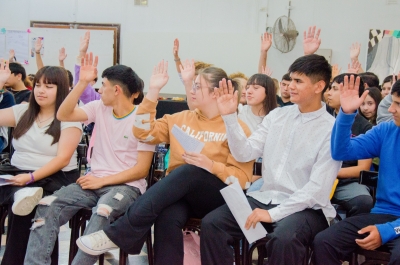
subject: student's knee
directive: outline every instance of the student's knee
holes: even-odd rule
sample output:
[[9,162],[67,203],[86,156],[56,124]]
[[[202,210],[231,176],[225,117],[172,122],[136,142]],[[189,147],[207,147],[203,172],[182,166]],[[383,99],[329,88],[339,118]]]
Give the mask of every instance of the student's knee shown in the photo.
[[371,196],[367,195],[360,195],[348,201],[348,206],[349,204],[350,208],[348,211],[348,217],[366,213],[370,213],[370,212],[373,207],[373,200]]
[[113,210],[109,205],[105,204],[100,204],[97,206],[96,213],[96,214],[102,217],[104,217],[108,219],[110,215]]

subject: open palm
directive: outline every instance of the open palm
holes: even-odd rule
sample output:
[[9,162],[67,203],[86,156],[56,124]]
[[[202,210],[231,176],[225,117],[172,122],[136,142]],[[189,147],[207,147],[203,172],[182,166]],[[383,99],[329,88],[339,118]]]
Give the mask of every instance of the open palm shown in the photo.
[[350,78],[347,76],[344,77],[344,82],[339,85],[340,93],[340,99],[341,105],[343,112],[348,113],[346,114],[354,113],[361,105],[364,101],[366,97],[368,94],[368,90],[364,91],[360,98],[359,93],[360,77],[358,76],[355,80],[354,75],[351,75]]
[[169,80],[168,69],[168,62],[164,62],[164,60],[162,60],[162,61],[158,63],[158,65],[154,67],[152,76],[151,76],[150,80],[149,89],[154,90],[160,91],[162,87],[164,87],[168,81]]
[[67,56],[66,51],[65,53],[65,49],[63,46],[59,51],[59,61],[64,61]]
[[262,35],[261,36],[261,50],[267,52],[270,48],[272,44],[272,34],[266,32]]
[[39,37],[36,39],[35,46],[35,52],[38,53],[39,53],[42,47],[42,39],[43,38]]
[[0,60],[0,87],[1,89],[6,82],[10,76],[11,74],[11,72],[8,65],[4,60],[2,57]]
[[192,82],[194,78],[195,74],[195,69],[194,60],[192,59],[191,61],[187,60],[184,61],[180,66],[181,73],[182,79],[185,82]]
[[319,39],[320,31],[322,30],[318,29],[316,32],[316,26],[312,26],[314,27],[309,27],[308,32],[304,31],[303,47],[305,55],[314,54],[318,49],[321,43],[321,39]]
[[226,115],[231,114],[236,112],[238,104],[238,91],[233,92],[234,89],[230,80],[227,83],[225,79],[221,79],[223,80],[219,82],[219,88],[215,88],[214,91],[217,97],[217,104],[219,111],[221,115]]
[[81,63],[80,74],[79,79],[80,81],[89,82],[93,81],[97,76],[98,72],[97,70],[98,60],[98,56],[95,56],[95,58],[93,58],[93,53],[88,53],[85,57],[81,59]]

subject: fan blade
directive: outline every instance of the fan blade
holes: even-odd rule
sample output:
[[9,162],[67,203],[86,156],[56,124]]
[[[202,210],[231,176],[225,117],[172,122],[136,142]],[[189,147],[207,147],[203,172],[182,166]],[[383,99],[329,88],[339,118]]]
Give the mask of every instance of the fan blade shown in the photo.
[[282,23],[281,19],[279,19],[278,24],[278,26],[280,33],[284,33],[283,26],[282,28]]

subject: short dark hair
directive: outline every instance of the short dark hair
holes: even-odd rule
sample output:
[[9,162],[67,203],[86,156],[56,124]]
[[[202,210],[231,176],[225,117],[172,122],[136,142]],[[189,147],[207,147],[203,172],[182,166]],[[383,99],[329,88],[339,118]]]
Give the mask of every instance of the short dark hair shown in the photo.
[[379,79],[377,75],[371,72],[363,72],[365,73],[360,73],[359,75],[363,81],[365,83],[369,86],[367,87],[378,87],[376,88],[380,89],[379,82],[380,84]]
[[400,95],[400,80],[397,80],[393,85],[391,91],[391,95],[394,95],[399,97]]
[[270,111],[278,107],[277,106],[276,95],[274,82],[271,77],[268,76],[264,74],[253,74],[255,75],[251,76],[247,82],[247,86],[252,85],[258,85],[264,88],[266,97],[262,103],[263,105],[263,111],[264,109],[266,115],[268,115]]
[[108,68],[104,70],[102,74],[102,78],[107,78],[112,84],[117,85],[121,87],[124,94],[128,99],[135,93],[139,92],[139,93],[143,91],[143,82],[135,72],[130,67],[123,65],[116,65]]
[[72,73],[68,70],[66,70],[67,72],[69,84],[69,87],[73,87],[73,77]]
[[325,82],[325,89],[329,85],[332,73],[331,66],[326,59],[322,56],[314,54],[306,55],[299,58],[295,60],[289,68],[288,73],[296,73],[303,74],[310,78],[313,83],[315,83],[321,80]]
[[[339,84],[344,82],[344,77],[347,76],[348,76],[349,79],[352,74],[356,80],[359,75],[351,73],[343,73],[345,74],[341,74],[333,78],[332,83],[335,82]],[[365,88],[364,87],[364,83],[361,77],[360,79],[359,92],[359,96],[361,96],[364,92]]]
[[13,62],[9,64],[9,68],[12,74],[16,75],[21,74],[22,78],[21,77],[21,81],[24,81],[26,77],[26,73],[25,69],[22,65],[18,63]]
[[289,73],[287,73],[282,76],[282,80],[281,81],[285,80],[286,81],[291,81],[291,79]]

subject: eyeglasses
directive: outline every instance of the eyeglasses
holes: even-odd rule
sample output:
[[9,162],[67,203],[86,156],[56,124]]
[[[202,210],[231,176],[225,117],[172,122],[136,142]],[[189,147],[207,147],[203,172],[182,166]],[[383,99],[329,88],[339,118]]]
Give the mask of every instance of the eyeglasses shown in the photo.
[[[200,83],[195,83],[193,80],[192,89],[194,92],[195,93],[198,91],[196,90],[201,90],[202,88]],[[213,89],[213,88],[206,87],[210,89],[210,90]]]

